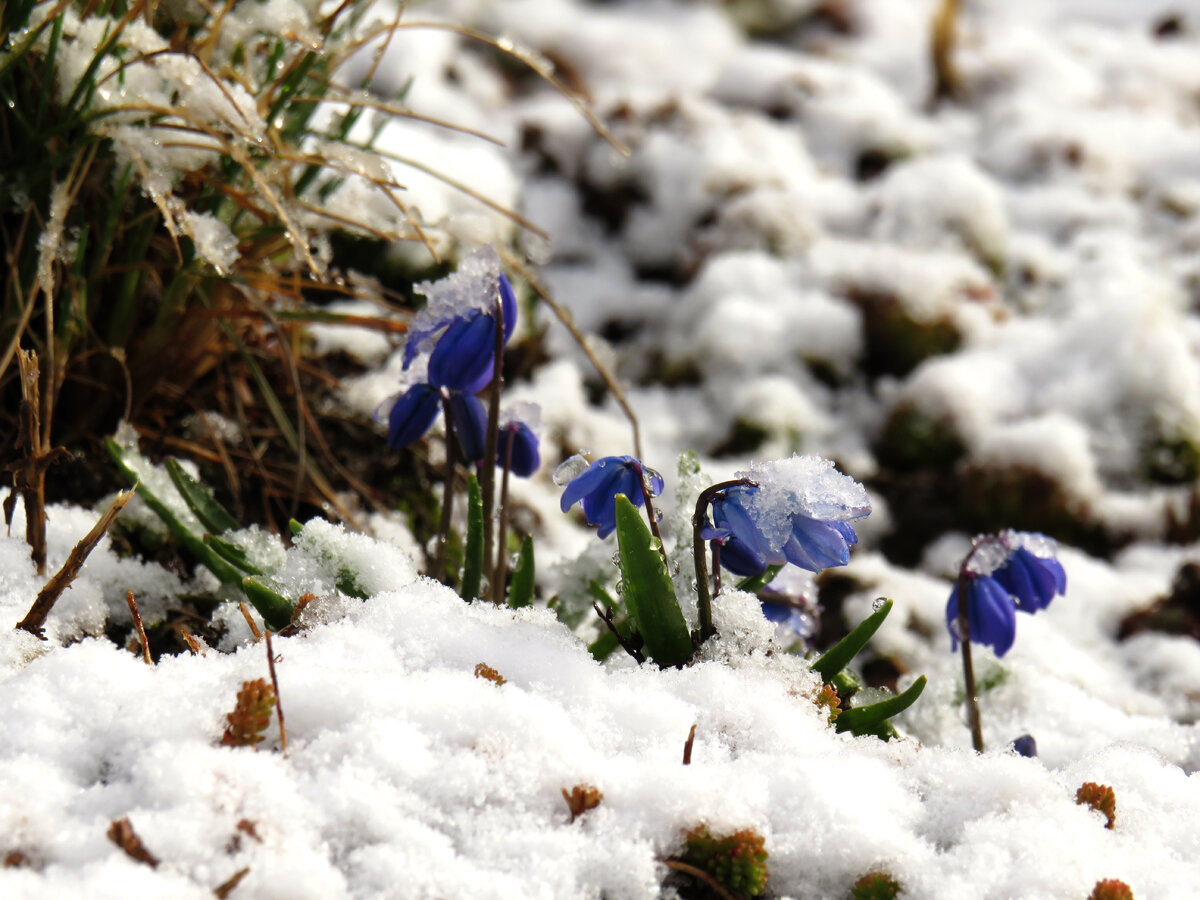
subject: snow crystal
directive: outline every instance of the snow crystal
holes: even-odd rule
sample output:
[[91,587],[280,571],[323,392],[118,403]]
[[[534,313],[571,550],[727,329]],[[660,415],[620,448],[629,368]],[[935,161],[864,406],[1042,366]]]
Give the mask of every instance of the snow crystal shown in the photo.
[[237,239],[225,224],[210,214],[185,211],[179,217],[179,224],[185,233],[193,240],[197,254],[214,268],[218,274],[225,275],[230,273],[239,256]]

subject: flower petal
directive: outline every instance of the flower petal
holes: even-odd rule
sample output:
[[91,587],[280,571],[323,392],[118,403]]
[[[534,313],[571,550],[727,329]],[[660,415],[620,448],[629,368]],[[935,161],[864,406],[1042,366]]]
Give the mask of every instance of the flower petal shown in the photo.
[[453,393],[449,401],[451,425],[464,458],[469,463],[476,464],[483,458],[486,438],[487,412],[482,402],[476,397],[469,394]]
[[788,560],[799,567],[815,572],[831,567],[846,565],[849,560],[849,544],[842,532],[831,524],[797,514],[792,516],[792,531],[783,549]]
[[431,384],[457,391],[473,393],[489,382],[494,358],[495,324],[493,317],[477,311],[465,317],[454,320],[438,340],[429,358],[428,375]]
[[395,401],[388,418],[388,446],[394,449],[406,446],[421,438],[431,427],[438,414],[440,397],[439,392],[428,384],[419,384],[411,387]]

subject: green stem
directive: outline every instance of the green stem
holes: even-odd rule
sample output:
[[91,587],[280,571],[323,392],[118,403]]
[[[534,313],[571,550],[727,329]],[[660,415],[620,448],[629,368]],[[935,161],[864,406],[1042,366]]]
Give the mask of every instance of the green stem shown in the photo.
[[[717,633],[712,621],[711,603],[712,597],[709,587],[709,577],[706,566],[704,542],[701,534],[706,524],[709,505],[724,491],[735,486],[755,486],[754,482],[744,478],[722,482],[708,487],[699,495],[692,521],[693,529],[693,556],[696,574],[697,594],[697,607],[700,629],[700,641],[703,642]],[[714,551],[714,571],[719,563],[719,555]]]
[[960,574],[956,588],[958,637],[960,642],[965,684],[965,699],[968,724],[971,733],[973,746],[976,752],[984,753],[984,745],[970,645],[970,632],[965,569],[964,563],[964,573]]

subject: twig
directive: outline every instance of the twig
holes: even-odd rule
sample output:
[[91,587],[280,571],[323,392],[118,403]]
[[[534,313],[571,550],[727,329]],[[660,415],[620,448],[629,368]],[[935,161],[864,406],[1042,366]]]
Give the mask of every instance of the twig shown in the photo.
[[153,660],[150,653],[148,642],[141,615],[134,597],[133,591],[129,590],[127,594],[126,601],[131,613],[134,625],[138,634],[143,658],[147,665],[153,666]]
[[932,20],[930,51],[934,74],[934,91],[930,101],[930,107],[936,107],[942,100],[953,100],[962,96],[963,90],[961,77],[954,63],[953,55],[957,42],[957,20],[962,0],[941,0]]
[[148,865],[152,868],[158,868],[159,860],[146,848],[134,830],[127,816],[110,822],[110,827],[107,833],[108,838],[134,860]]
[[106,511],[89,532],[72,550],[60,570],[46,583],[23,620],[15,626],[44,639],[43,630],[47,618],[59,596],[71,585],[90,553],[105,533],[117,515],[133,496],[136,490],[136,486],[128,491],[119,492]]
[[515,440],[515,432],[510,428],[506,435],[500,493],[497,516],[496,550],[495,563],[492,575],[492,599],[494,604],[501,605],[505,602],[505,582],[507,571],[508,554],[507,549],[508,500],[510,475],[513,447]]
[[268,628],[264,633],[265,637],[270,678],[275,695],[275,707],[278,718],[280,730],[281,750],[286,757],[287,751],[287,736],[284,717],[275,666],[270,630]]
[[499,423],[500,397],[503,386],[503,362],[505,327],[501,297],[498,289],[493,305],[494,334],[493,359],[493,377],[488,389],[488,408],[487,427],[482,461],[478,465],[479,479],[482,496],[483,514],[483,576],[493,587],[493,600],[496,596],[493,575],[493,557],[492,552],[494,532],[495,478]]
[[690,765],[692,754],[696,730],[697,725],[693,724],[689,730],[689,734],[685,742],[682,761],[683,765]]
[[598,603],[593,601],[593,608],[599,617],[614,635],[622,648],[640,664],[644,663],[646,658],[632,643],[629,639],[622,635],[617,628],[613,619],[613,614],[611,610],[602,610]]
[[262,639],[262,633],[257,626],[244,602],[240,602],[239,607],[240,611],[248,625],[254,638],[256,643]]
[[226,900],[242,880],[250,871],[250,867],[244,867],[238,871],[226,881],[213,890],[213,894],[220,900]]
[[442,401],[445,430],[445,450],[446,456],[442,507],[434,559],[433,570],[430,574],[445,584],[450,584],[450,577],[446,569],[446,556],[452,517],[456,472],[456,461],[455,439],[453,432],[451,413],[448,396],[443,392]]
[[593,366],[605,385],[615,398],[630,424],[634,454],[639,459],[643,458],[638,420],[620,384],[596,354],[581,331],[575,323],[571,312],[559,304],[550,293],[535,277],[528,267],[513,254],[501,252],[502,259],[522,276],[531,288],[550,309],[567,330]]
[[707,872],[699,868],[675,859],[667,859],[662,862],[669,868],[691,875],[703,881],[707,887],[724,900],[743,900],[729,891]]

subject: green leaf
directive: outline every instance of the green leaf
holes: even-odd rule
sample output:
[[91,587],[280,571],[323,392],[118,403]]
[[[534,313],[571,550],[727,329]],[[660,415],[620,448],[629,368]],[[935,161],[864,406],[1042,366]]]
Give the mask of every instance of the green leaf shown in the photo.
[[209,490],[186,472],[178,461],[169,457],[165,462],[165,466],[177,490],[188,506],[210,533],[218,535],[239,529],[239,524],[216,500]]
[[467,537],[460,594],[465,601],[472,602],[478,597],[481,583],[484,558],[484,545],[483,536],[484,518],[482,498],[478,478],[473,474],[468,477],[468,520]]
[[643,639],[646,655],[662,667],[683,665],[692,659],[693,652],[692,642],[661,553],[651,545],[651,535],[645,520],[625,495],[617,495],[616,500],[616,525],[625,602],[632,623]]
[[245,577],[240,584],[250,602],[263,617],[265,623],[272,631],[278,631],[290,625],[293,609],[292,603],[278,593],[263,585],[251,577]]
[[202,541],[228,562],[250,575],[262,575],[262,571],[249,562],[244,549],[230,542],[210,534],[205,534]]
[[616,635],[612,632],[607,630],[588,646],[588,650],[591,655],[596,661],[601,662],[605,661],[609,656],[619,648],[620,644]]
[[291,533],[293,537],[299,536],[304,528],[304,524],[295,519],[290,519],[288,525]]
[[905,710],[915,702],[924,690],[927,680],[923,674],[903,693],[880,702],[873,704],[841,711],[835,722],[835,727],[838,733],[849,731],[856,736],[871,734],[886,738],[888,731],[894,732],[887,720]]
[[771,565],[762,573],[755,576],[749,576],[740,581],[736,586],[736,590],[756,595],[771,582],[782,568],[782,565]]
[[866,619],[812,664],[812,669],[820,675],[825,683],[829,683],[862,649],[878,629],[891,610],[894,601],[886,598],[883,603]]
[[535,583],[535,558],[532,537],[526,536],[523,542],[513,572],[509,588],[508,605],[512,608],[518,608],[531,605],[533,600]]
[[109,437],[105,441],[106,449],[130,485],[138,485],[138,494],[150,509],[161,519],[171,535],[196,559],[208,568],[223,584],[242,585],[244,574],[226,561],[197,535],[190,531],[162,501],[141,482],[137,474],[125,460],[122,448]]

